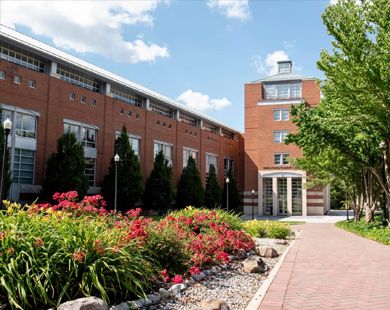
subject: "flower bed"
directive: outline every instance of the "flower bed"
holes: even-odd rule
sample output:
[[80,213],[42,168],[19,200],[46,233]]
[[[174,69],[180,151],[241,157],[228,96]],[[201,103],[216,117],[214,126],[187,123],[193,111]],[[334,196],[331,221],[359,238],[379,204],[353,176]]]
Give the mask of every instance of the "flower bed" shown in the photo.
[[144,290],[150,288],[151,280],[158,279],[179,283],[191,273],[199,274],[200,269],[209,267],[217,261],[227,263],[229,259],[229,254],[241,249],[248,251],[254,248],[254,241],[247,233],[232,228],[240,228],[242,224],[237,216],[221,211],[212,211],[189,208],[172,214],[159,222],[153,222],[140,216],[140,209],[131,210],[124,215],[106,211],[103,197],[98,195],[86,197],[78,203],[76,191],[61,194],[57,193],[52,197],[58,201],[56,205],[34,205],[22,207],[20,205],[7,203],[8,212],[0,216],[0,280],[2,284],[0,296],[14,308],[24,309],[36,308],[40,305],[57,306],[63,301],[93,295],[101,296],[107,304],[112,300],[138,296],[144,296]]
[[293,234],[288,223],[284,223],[276,221],[270,221],[268,220],[264,221],[252,220],[253,221],[248,221],[243,224],[243,230],[247,233],[253,237],[266,238],[285,239],[289,237]]

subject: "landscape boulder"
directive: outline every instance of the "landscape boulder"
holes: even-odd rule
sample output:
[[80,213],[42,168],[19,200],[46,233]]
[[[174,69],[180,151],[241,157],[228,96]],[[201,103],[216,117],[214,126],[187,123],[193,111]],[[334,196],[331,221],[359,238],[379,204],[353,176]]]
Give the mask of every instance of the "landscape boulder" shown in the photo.
[[221,299],[217,299],[213,298],[214,299],[208,299],[202,302],[201,307],[202,310],[230,310],[230,308],[226,303],[226,302]]
[[261,246],[257,248],[259,249],[258,250],[259,256],[269,258],[277,257],[279,255],[276,249],[273,248],[269,246]]
[[125,302],[122,303],[117,305],[115,305],[109,308],[111,309],[108,310],[130,310],[130,309],[127,303]]
[[194,274],[190,276],[196,281],[200,281],[204,278],[207,277],[205,276],[207,275],[202,272],[201,271],[199,275]]
[[247,259],[243,261],[243,263],[244,271],[250,273],[257,273],[264,272],[265,270],[264,266],[263,268],[263,263],[261,259],[257,258],[247,258]]
[[287,245],[288,243],[286,240],[282,239],[275,239],[274,243],[277,245]]
[[108,310],[107,306],[102,299],[95,297],[87,297],[85,298],[80,298],[72,301],[68,301],[62,304],[58,307],[58,310]]

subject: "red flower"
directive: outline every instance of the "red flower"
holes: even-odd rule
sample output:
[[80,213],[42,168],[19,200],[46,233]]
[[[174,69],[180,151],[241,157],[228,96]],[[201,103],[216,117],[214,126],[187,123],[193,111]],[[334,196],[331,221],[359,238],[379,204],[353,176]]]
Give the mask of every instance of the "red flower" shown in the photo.
[[182,277],[181,275],[177,275],[176,277],[171,279],[173,283],[174,282],[176,284],[182,283],[183,281]]
[[80,262],[82,262],[83,258],[85,257],[85,253],[83,252],[79,252],[75,251],[73,255],[73,259],[76,260]]

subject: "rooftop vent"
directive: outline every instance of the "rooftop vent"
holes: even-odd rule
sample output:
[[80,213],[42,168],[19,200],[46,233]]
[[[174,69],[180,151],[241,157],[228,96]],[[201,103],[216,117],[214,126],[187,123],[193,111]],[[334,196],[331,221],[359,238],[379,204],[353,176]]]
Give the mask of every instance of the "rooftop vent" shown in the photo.
[[292,61],[290,60],[284,60],[280,61],[277,61],[278,67],[278,74],[283,73],[292,73]]

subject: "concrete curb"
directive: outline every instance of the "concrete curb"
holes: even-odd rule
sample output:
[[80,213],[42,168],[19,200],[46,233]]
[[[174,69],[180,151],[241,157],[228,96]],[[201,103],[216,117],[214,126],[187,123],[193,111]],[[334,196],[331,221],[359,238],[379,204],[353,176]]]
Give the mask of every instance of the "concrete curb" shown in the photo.
[[267,278],[262,284],[251,300],[245,310],[258,310],[269,288],[276,276],[290,249],[291,249],[295,242],[299,237],[303,230],[304,229],[302,229],[297,236],[286,250],[285,250],[280,259],[274,267],[271,272],[268,276]]

